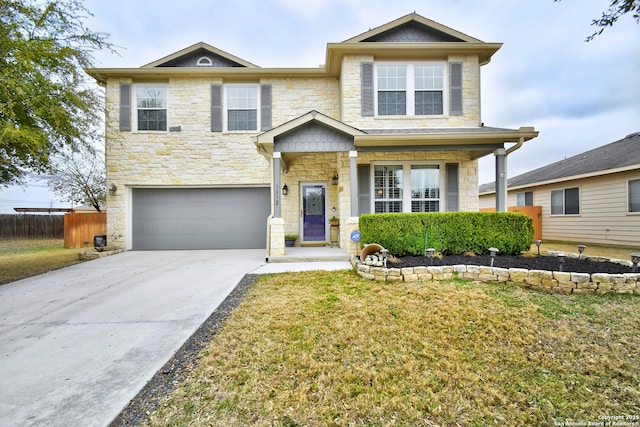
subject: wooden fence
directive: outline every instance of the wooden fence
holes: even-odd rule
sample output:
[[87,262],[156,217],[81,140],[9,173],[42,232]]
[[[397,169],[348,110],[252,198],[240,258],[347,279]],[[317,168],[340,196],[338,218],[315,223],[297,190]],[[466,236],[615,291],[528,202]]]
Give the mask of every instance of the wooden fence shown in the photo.
[[[507,208],[508,212],[519,212],[524,214],[528,216],[533,219],[534,236],[534,240],[542,240],[542,210],[541,206],[509,206]],[[486,212],[491,211],[495,211],[495,208],[483,208],[479,211]]]
[[64,248],[73,248],[92,247],[94,235],[106,235],[106,212],[95,212],[93,213],[68,213],[64,215]]
[[0,238],[7,239],[62,239],[64,236],[64,220],[63,215],[31,215],[21,214],[17,215],[7,214],[2,214],[0,217]]

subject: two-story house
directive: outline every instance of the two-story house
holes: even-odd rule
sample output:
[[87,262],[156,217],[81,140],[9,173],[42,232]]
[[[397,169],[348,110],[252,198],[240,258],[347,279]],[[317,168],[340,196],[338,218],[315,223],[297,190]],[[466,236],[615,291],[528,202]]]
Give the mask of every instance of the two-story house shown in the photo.
[[[202,42],[139,68],[96,68],[87,70],[106,90],[106,146],[109,244],[129,249],[267,248],[267,257],[285,255],[284,234],[297,234],[299,245],[321,245],[329,242],[329,217],[340,218],[339,244],[354,254],[358,247],[349,237],[358,227],[358,217],[361,213],[478,211],[478,158],[494,154],[497,177],[505,177],[506,154],[538,135],[531,126],[516,130],[485,127],[481,121],[480,70],[500,48],[502,44],[484,42],[415,14],[410,14],[345,41],[327,44],[325,64],[318,68],[262,68]],[[497,203],[498,210],[505,210],[505,184],[499,178]]]

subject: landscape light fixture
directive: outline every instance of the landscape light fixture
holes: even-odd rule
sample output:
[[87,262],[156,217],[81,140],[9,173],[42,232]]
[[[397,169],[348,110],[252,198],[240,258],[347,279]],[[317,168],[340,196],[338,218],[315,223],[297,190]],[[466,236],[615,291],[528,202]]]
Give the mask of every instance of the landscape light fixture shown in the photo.
[[535,242],[534,242],[536,245],[537,246],[538,256],[540,255],[540,245],[541,247],[542,240],[535,240]]
[[559,259],[559,271],[562,272],[563,272],[564,267],[565,255],[564,253],[558,253],[557,256]]
[[582,255],[582,254],[586,248],[586,246],[582,244],[578,245],[577,245],[579,253],[579,259],[581,259]]
[[489,248],[489,250],[491,258],[491,267],[495,266],[494,265],[495,258],[496,254],[500,251],[497,248],[493,247],[491,248]]
[[433,264],[433,258],[435,253],[435,249],[433,248],[427,248],[426,250],[427,254],[430,259],[430,262],[432,266]]
[[632,272],[635,273],[637,272],[638,264],[638,263],[640,259],[640,253],[632,253],[631,255],[630,253],[632,264]]

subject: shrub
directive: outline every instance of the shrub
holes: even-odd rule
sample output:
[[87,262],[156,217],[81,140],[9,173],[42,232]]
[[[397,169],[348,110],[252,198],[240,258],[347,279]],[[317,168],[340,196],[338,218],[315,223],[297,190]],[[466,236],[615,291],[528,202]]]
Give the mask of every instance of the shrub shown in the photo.
[[377,243],[388,249],[390,253],[398,256],[411,255],[424,255],[426,247],[431,247],[444,254],[461,254],[468,251],[480,254],[488,254],[488,248],[494,247],[504,254],[518,254],[522,251],[528,250],[533,242],[533,220],[522,213],[492,212],[451,212],[449,213],[413,213],[367,214],[360,216],[359,225],[363,243]]

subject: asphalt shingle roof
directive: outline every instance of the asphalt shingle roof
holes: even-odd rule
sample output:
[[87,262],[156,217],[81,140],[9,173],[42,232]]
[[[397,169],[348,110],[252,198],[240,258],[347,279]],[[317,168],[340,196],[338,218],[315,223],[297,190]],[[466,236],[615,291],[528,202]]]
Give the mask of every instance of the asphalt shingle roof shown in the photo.
[[[507,187],[518,187],[546,181],[555,180],[620,168],[625,166],[640,165],[640,131],[629,135],[622,139],[614,142],[582,153],[519,175],[507,180]],[[483,193],[495,191],[495,182],[480,185],[479,192]]]

